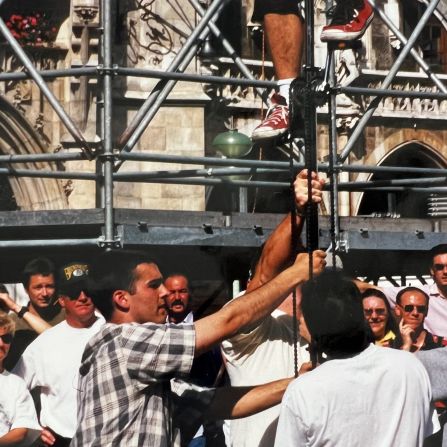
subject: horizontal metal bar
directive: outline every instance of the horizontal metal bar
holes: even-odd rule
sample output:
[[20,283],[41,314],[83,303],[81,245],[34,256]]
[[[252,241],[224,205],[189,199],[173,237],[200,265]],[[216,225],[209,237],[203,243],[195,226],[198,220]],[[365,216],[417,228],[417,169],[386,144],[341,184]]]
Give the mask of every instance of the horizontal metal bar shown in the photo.
[[[42,78],[49,79],[61,77],[68,77],[75,76],[73,77],[84,76],[97,76],[99,75],[97,67],[81,67],[79,68],[48,70],[36,71]],[[25,72],[4,72],[0,74],[0,81],[23,80],[28,79],[32,79],[32,77],[29,73]]]
[[59,152],[55,153],[29,154],[20,154],[0,155],[0,163],[6,163],[10,164],[17,163],[37,162],[64,161],[68,161],[81,160],[86,158],[82,152]]
[[164,72],[156,70],[131,68],[117,67],[115,70],[117,75],[163,79],[185,81],[201,83],[209,83],[227,85],[249,86],[258,87],[273,88],[277,87],[277,82],[271,81],[264,81],[226,77],[205,75],[197,75],[185,73],[171,72]]
[[247,168],[210,168],[208,169],[186,170],[164,171],[160,171],[142,172],[140,171],[115,173],[114,178],[122,180],[130,175],[129,179],[134,180],[138,178],[151,179],[175,178],[192,177],[202,177],[225,176],[244,175],[248,176],[256,174],[275,173],[284,172],[284,169]]
[[[447,174],[447,169],[441,168],[423,168],[395,166],[380,166],[358,165],[349,165],[337,164],[335,168],[340,171],[351,172],[378,173],[407,173],[424,174],[431,175],[429,174],[440,175]],[[318,165],[323,168],[322,171],[325,170],[327,165]]]
[[[434,233],[412,231],[364,231],[345,229],[342,233],[342,237],[346,242],[349,251],[354,250],[393,250],[426,251],[437,245],[445,242],[446,238],[445,233]],[[330,234],[329,230],[320,230],[320,246],[328,246],[330,242]]]
[[337,93],[342,93],[350,95],[363,95],[381,97],[395,97],[427,99],[447,100],[447,94],[440,92],[423,92],[407,91],[387,89],[364,88],[360,87],[348,87],[335,87],[334,90]]
[[345,182],[339,183],[340,186],[347,187],[351,186],[360,187],[393,186],[416,185],[420,185],[427,184],[427,185],[447,183],[447,177],[432,177],[430,178],[423,178],[401,179],[395,179],[375,180],[367,182]]
[[260,181],[238,180],[234,180],[218,178],[214,179],[202,178],[192,178],[170,179],[154,179],[141,177],[139,171],[136,176],[131,175],[121,176],[128,173],[119,173],[119,176],[114,175],[114,180],[120,182],[126,182],[130,180],[135,182],[167,184],[199,185],[210,186],[222,185],[238,187],[245,187],[276,188],[290,188],[290,183],[286,182]]
[[[157,153],[141,152],[121,152],[117,157],[118,159],[123,160],[144,161],[161,162],[165,163],[167,162],[188,164],[201,165],[229,166],[242,167],[260,167],[286,169],[290,167],[290,162],[267,161],[235,159],[215,157],[205,157],[187,156],[169,155]],[[305,164],[294,162],[294,167],[303,168]]]
[[56,171],[40,170],[21,169],[5,168],[0,168],[0,176],[24,177],[41,178],[73,179],[86,180],[97,180],[97,176],[95,173],[77,172]]
[[98,246],[98,239],[92,238],[85,239],[53,239],[17,240],[0,240],[0,248],[22,248],[45,247],[45,248],[52,247],[70,247],[93,246]]

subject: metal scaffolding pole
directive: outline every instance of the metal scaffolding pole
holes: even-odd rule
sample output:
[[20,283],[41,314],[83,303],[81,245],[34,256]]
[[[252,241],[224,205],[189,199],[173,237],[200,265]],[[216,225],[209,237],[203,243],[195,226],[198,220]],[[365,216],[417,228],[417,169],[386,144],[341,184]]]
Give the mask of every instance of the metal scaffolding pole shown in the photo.
[[[382,88],[387,89],[391,84],[400,67],[414,45],[417,39],[433,13],[440,0],[432,0],[413,31],[406,45],[402,49],[385,79],[382,84]],[[374,113],[380,101],[378,97],[373,99],[367,110],[360,119],[345,147],[339,157],[339,161],[343,162],[347,159],[355,144],[363,132],[369,120]]]
[[[256,81],[255,77],[252,74],[242,60],[238,55],[233,47],[227,39],[223,35],[216,25],[211,21],[210,21],[208,25],[209,28],[216,38],[220,41],[222,45],[225,50],[233,60],[241,72],[247,79],[252,81]],[[197,0],[188,0],[201,17],[206,13]],[[255,89],[259,96],[266,102],[264,97],[266,93],[259,88],[258,88],[257,84],[253,84],[257,87]],[[269,88],[274,88],[276,85],[276,83],[272,83]]]
[[[411,48],[410,53],[422,69],[433,82],[437,86],[441,92],[447,93],[447,88],[438,77],[433,73],[428,65],[422,58],[414,48]],[[375,10],[381,19],[388,27],[404,46],[409,42],[406,38],[386,15],[372,0],[368,0]]]
[[[75,76],[73,77],[84,76],[98,76],[98,69],[95,67],[83,67],[79,68],[74,68],[47,70],[35,71],[44,79],[52,79],[62,77],[68,77]],[[26,72],[4,72],[0,74],[0,81],[16,81],[21,80],[32,79],[32,76]]]
[[162,79],[174,81],[185,81],[199,83],[210,83],[224,85],[249,86],[268,88],[274,88],[277,86],[277,82],[271,81],[262,81],[254,79],[243,79],[227,77],[206,75],[197,75],[172,71],[165,71],[145,69],[120,67],[115,67],[116,74],[126,76],[142,77]]
[[113,166],[114,162],[112,132],[112,119],[113,115],[112,92],[113,71],[112,60],[112,2],[108,0],[102,0],[102,9],[103,27],[104,33],[102,41],[103,61],[103,85],[104,89],[103,94],[104,105],[103,120],[104,144],[101,156],[103,163],[104,189],[104,215],[105,223],[103,247],[108,249],[118,246],[114,236],[114,220],[113,197]]
[[[123,146],[121,150],[126,152],[131,151],[144,131],[151,121],[176,83],[172,80],[167,82],[160,81],[151,93],[139,110],[132,121],[121,135],[118,142],[119,146]],[[214,0],[204,16],[189,37],[168,68],[169,71],[184,71],[192,60],[201,44],[210,31],[206,25],[211,21],[216,20],[221,9],[228,0]],[[118,162],[116,169],[119,169],[120,165]]]
[[[329,165],[328,174],[330,181],[330,205],[331,209],[330,214],[331,236],[332,252],[332,266],[336,267],[336,255],[340,248],[339,208],[338,183],[339,183],[338,172],[336,168],[338,152],[337,151],[337,138],[336,115],[336,95],[332,94],[329,97],[328,109],[329,113]],[[329,87],[334,88],[336,81],[335,70],[334,51],[328,51],[328,59],[326,70],[328,70],[329,80]]]
[[42,93],[46,98],[69,132],[77,142],[78,142],[88,159],[92,159],[93,155],[92,151],[80,130],[65,111],[34,66],[31,60],[11,33],[3,19],[0,16],[0,32],[3,36],[10,46],[14,53],[24,66]]

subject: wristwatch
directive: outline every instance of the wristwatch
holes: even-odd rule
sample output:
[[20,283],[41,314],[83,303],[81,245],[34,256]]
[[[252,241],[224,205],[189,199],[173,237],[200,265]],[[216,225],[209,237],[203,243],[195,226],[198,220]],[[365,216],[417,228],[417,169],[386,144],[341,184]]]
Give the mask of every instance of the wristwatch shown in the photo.
[[29,311],[27,306],[22,306],[19,312],[17,312],[17,316],[20,318],[23,318],[24,314]]

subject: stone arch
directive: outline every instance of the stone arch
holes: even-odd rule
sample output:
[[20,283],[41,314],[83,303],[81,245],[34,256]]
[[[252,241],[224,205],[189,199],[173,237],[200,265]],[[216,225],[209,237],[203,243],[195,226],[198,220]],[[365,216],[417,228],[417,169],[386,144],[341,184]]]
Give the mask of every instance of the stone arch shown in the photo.
[[[378,153],[382,157],[375,163],[371,161],[364,163],[368,165],[373,164],[380,166],[405,166],[412,167],[443,168],[447,167],[447,160],[442,154],[440,148],[437,150],[427,143],[417,139],[414,139],[403,142],[383,153],[378,149],[367,159],[377,159]],[[377,212],[383,212],[384,203],[387,199],[387,193],[358,192],[356,195],[356,200],[354,204],[354,215],[361,214],[368,214],[372,211]],[[367,181],[375,179],[400,178],[413,178],[421,177],[421,175],[396,174],[362,173],[357,176],[357,181]],[[397,194],[399,200],[401,201],[400,206],[402,208],[404,202],[409,203],[411,198],[412,208],[417,207],[416,203],[424,203],[425,197],[429,194],[418,194],[417,196],[410,192]],[[374,200],[378,201],[377,209],[373,210],[370,205],[366,207],[366,201],[370,202]],[[403,217],[425,217],[422,215],[411,215],[411,209],[408,214]]]
[[[0,97],[0,153],[4,155],[48,153],[47,145],[25,117],[3,97]],[[62,185],[57,179],[49,179],[9,176],[8,178],[18,210],[51,210],[68,208],[68,203]],[[27,162],[27,163],[11,165],[16,168],[40,170],[55,170],[55,163],[41,162]]]

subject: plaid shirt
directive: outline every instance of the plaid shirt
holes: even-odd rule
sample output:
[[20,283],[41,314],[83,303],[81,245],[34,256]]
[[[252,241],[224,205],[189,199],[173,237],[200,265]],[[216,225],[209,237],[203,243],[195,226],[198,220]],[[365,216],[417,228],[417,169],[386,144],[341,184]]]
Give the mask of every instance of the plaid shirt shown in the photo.
[[138,447],[143,446],[157,447],[172,446],[180,446],[180,431],[188,434],[198,427],[205,407],[209,404],[214,394],[213,390],[196,387],[180,380],[188,376],[193,360],[195,341],[194,325],[161,325],[147,323],[142,325],[138,324],[106,325],[86,346],[81,365],[78,398],[78,426],[71,445],[75,447],[112,446]]

